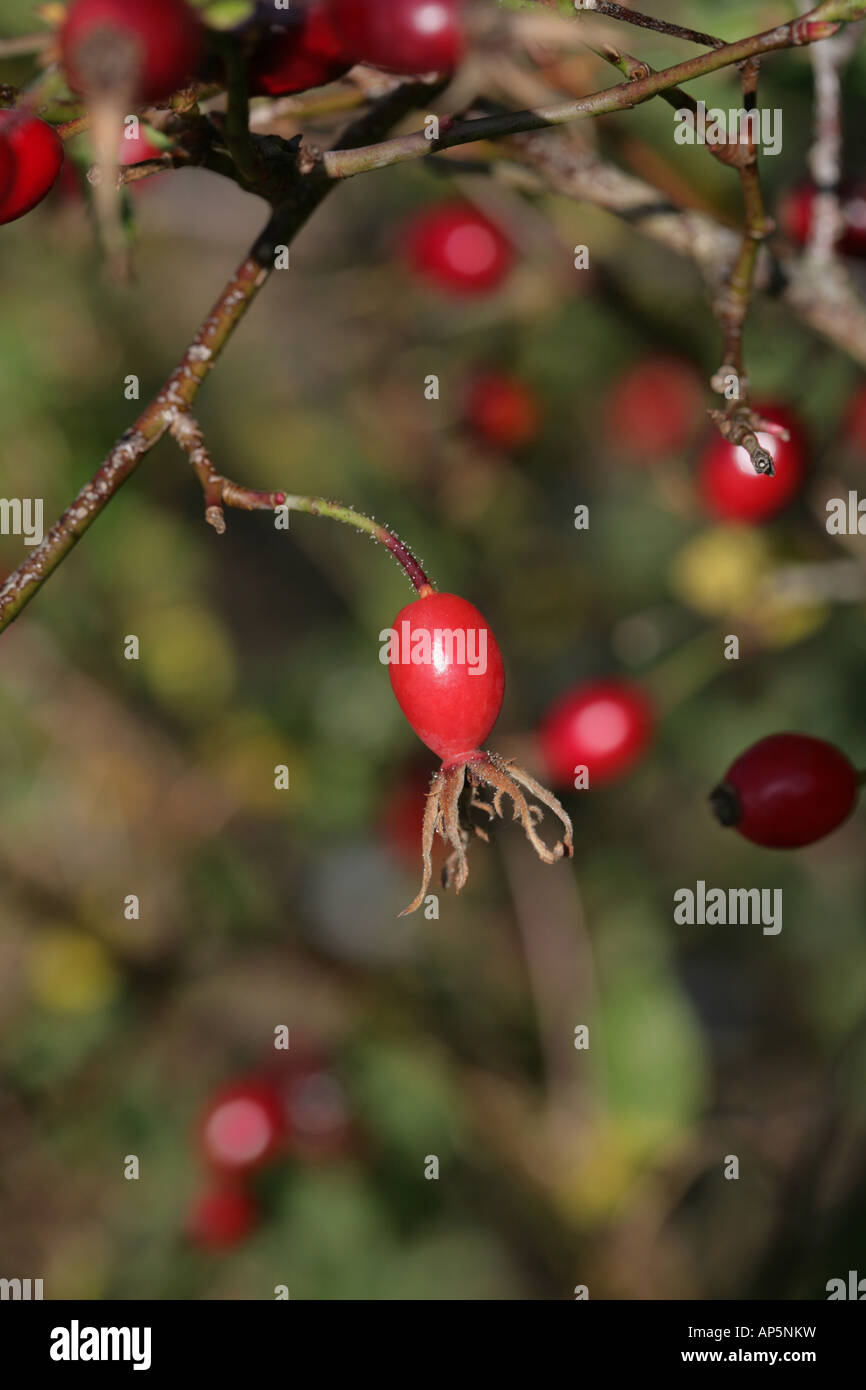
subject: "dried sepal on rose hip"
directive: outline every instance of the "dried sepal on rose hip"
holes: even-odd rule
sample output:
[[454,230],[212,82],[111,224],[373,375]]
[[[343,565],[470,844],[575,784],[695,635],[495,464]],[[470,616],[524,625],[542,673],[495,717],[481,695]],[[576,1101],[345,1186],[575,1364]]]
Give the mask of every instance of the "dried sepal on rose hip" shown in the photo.
[[[497,641],[481,613],[471,603],[455,595],[435,592],[430,585],[421,585],[418,598],[403,608],[381,638],[389,640],[380,657],[388,664],[392,687],[403,713],[421,740],[443,760],[428,791],[422,831],[423,876],[420,891],[400,916],[416,911],[423,901],[432,874],[431,853],[437,833],[451,850],[443,868],[443,884],[459,892],[468,878],[467,848],[473,833],[486,841],[488,824],[503,813],[503,796],[511,800],[514,820],[519,820],[539,857],[549,865],[573,853],[572,822],[557,799],[517,764],[481,749],[499,714],[504,692],[504,667]],[[545,806],[560,819],[565,832],[551,849],[536,831],[544,813]]]
[[838,828],[852,814],[861,778],[845,754],[827,741],[804,734],[786,732],[768,736],[751,746],[734,761],[710,797],[711,808],[722,825],[734,828],[748,840],[767,848],[797,848],[814,843]]

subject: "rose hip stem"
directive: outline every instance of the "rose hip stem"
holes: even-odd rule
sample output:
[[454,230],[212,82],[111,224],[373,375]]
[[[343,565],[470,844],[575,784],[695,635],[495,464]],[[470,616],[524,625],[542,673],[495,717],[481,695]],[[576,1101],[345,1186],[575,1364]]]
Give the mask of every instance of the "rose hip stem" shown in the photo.
[[390,552],[407,575],[420,596],[435,592],[435,587],[411,550],[396,534],[372,518],[349,507],[322,498],[278,493],[275,497],[276,505],[286,506],[290,511],[304,512],[311,515],[327,517],[347,524],[368,535]]

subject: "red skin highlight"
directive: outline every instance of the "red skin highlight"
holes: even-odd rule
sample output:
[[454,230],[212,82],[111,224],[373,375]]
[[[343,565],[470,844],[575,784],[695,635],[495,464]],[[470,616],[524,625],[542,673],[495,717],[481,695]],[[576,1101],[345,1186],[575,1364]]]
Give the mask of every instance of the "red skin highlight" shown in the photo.
[[459,0],[377,0],[327,0],[327,8],[334,26],[354,61],[368,63],[394,72],[408,75],[429,72],[449,72],[455,68],[464,50],[459,17]]
[[[405,606],[396,617],[392,626],[400,641],[400,656],[407,656],[402,623],[408,623],[408,654],[411,655],[416,634],[429,633],[432,661],[415,662],[402,660],[388,664],[391,684],[401,709],[420,739],[447,764],[464,761],[479,753],[499,714],[504,693],[504,665],[494,635],[480,612],[469,602],[453,594],[430,593]],[[437,643],[433,635],[436,630],[463,634],[465,657],[473,656],[477,675],[467,659],[461,662],[448,658],[461,655],[458,641],[450,653],[444,639]]]
[[614,781],[627,773],[640,759],[650,743],[654,726],[654,715],[649,699],[639,687],[625,681],[611,679],[587,682],[564,694],[550,709],[541,724],[539,734],[543,753],[553,784],[563,787],[574,785],[575,769],[586,766],[590,788]]

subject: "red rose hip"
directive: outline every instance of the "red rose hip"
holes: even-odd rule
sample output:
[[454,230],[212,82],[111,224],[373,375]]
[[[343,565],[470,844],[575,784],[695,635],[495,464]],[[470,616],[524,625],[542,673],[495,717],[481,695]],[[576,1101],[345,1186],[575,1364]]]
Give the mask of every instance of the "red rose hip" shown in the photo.
[[566,693],[550,708],[540,727],[540,742],[552,781],[559,786],[573,786],[577,768],[587,767],[590,787],[613,781],[631,769],[645,752],[652,734],[654,723],[653,711],[648,698],[640,688],[625,681],[611,679],[586,683]]
[[12,181],[14,170],[14,160],[8,139],[0,132],[0,205]]
[[775,473],[771,475],[756,473],[747,449],[730,443],[717,433],[705,447],[699,465],[699,486],[703,505],[708,512],[721,519],[755,523],[768,520],[784,509],[799,492],[805,476],[806,445],[802,427],[789,409],[778,405],[754,406],[758,415],[788,430],[790,438],[786,441],[773,434],[761,431],[757,435],[759,442],[773,457]]
[[63,162],[64,154],[62,142],[53,127],[35,117],[12,110],[2,110],[0,114],[0,143],[9,157],[11,168],[7,168],[8,179],[5,193],[0,198],[0,224],[9,223],[24,215],[37,205],[48,193],[59,175]]
[[206,1157],[214,1167],[225,1172],[246,1172],[262,1166],[277,1152],[284,1138],[285,1122],[284,1110],[278,1092],[268,1082],[254,1079],[233,1082],[217,1094],[208,1107],[201,1126],[201,1144]]
[[653,461],[681,451],[695,432],[705,415],[703,389],[695,370],[675,358],[660,356],[640,362],[626,371],[612,386],[605,400],[605,429],[614,446],[643,461]]
[[311,3],[292,11],[286,25],[264,37],[254,51],[249,68],[250,94],[276,96],[301,92],[326,84],[343,75],[356,61],[347,55],[341,39],[330,20],[327,6],[323,3]]
[[189,1237],[194,1244],[205,1250],[216,1251],[229,1249],[239,1244],[248,1236],[255,1225],[258,1217],[258,1209],[252,1197],[243,1188],[233,1185],[217,1186],[202,1193],[194,1202],[188,1224]]
[[514,255],[512,246],[497,225],[468,203],[450,202],[422,211],[406,227],[405,242],[409,262],[417,277],[430,284],[459,296],[482,295],[498,288],[511,269]]
[[[840,210],[842,218],[842,228],[837,239],[837,247],[843,254],[858,257],[866,256],[866,185],[854,184],[843,188],[840,192]],[[780,209],[780,221],[785,231],[798,245],[803,246],[808,242],[811,230],[817,192],[813,184],[806,183],[790,191],[783,200]]]
[[454,594],[430,593],[405,606],[395,618],[382,659],[388,662],[392,688],[402,711],[420,739],[446,762],[477,752],[497,720],[504,693],[504,667],[496,639],[481,613],[470,603]]
[[363,62],[399,73],[448,72],[455,67],[461,55],[463,46],[459,17],[460,0],[328,0],[329,14],[347,49],[357,62]]
[[155,102],[170,96],[194,74],[202,49],[202,29],[195,11],[183,0],[72,0],[60,36],[61,56],[67,80],[73,90],[83,92],[131,80],[136,98],[143,103]]
[[741,835],[755,843],[770,848],[796,848],[811,844],[835,830],[852,812],[858,793],[858,774],[845,755],[833,745],[821,739],[797,733],[779,733],[760,740],[736,759],[709,798],[717,819],[725,826],[734,826]]
[[498,449],[517,450],[529,444],[537,435],[542,417],[538,399],[532,389],[518,378],[507,373],[491,370],[479,374],[471,381],[466,402],[466,421],[474,433],[486,443]]
[[[418,599],[398,612],[393,628],[381,632],[380,660],[389,665],[392,687],[405,716],[421,740],[444,760],[431,780],[422,823],[422,885],[414,900],[400,915],[415,911],[423,903],[432,872],[432,849],[438,834],[450,849],[442,870],[443,884],[460,892],[468,877],[467,849],[472,831],[486,841],[490,822],[503,814],[503,797],[509,797],[517,820],[542,861],[551,865],[574,851],[571,821],[556,798],[514,762],[480,749],[499,715],[504,692],[504,667],[496,640],[482,615],[470,602],[452,594],[439,594],[427,583],[420,586]],[[536,830],[546,807],[561,821],[563,832],[551,849]]]

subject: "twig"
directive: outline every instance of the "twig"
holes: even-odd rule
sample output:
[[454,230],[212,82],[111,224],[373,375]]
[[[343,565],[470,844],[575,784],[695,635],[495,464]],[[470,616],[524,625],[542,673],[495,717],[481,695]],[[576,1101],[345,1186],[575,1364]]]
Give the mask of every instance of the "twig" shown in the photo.
[[26,55],[41,52],[55,42],[55,37],[50,31],[43,31],[35,34],[4,38],[0,39],[0,59]]
[[[501,166],[503,175],[525,182],[537,190],[539,183],[562,195],[601,207],[622,218],[635,230],[696,264],[710,287],[717,293],[734,264],[742,243],[736,232],[701,212],[675,207],[646,182],[596,157],[575,150],[568,142],[534,134],[514,136],[507,144],[519,163]],[[803,259],[786,256],[773,257],[765,247],[760,249],[755,274],[755,288],[775,295],[806,324],[866,368],[866,311],[842,266],[835,266],[816,285],[815,278],[806,274]]]
[[[743,334],[752,296],[758,251],[761,243],[772,232],[774,224],[765,215],[757,159],[757,144],[749,125],[749,139],[744,143],[745,157],[738,167],[744,206],[744,227],[740,249],[729,280],[713,305],[723,334],[722,364],[711,380],[711,386],[718,393],[726,396],[728,403],[724,411],[711,411],[709,415],[726,439],[747,449],[756,472],[772,476],[774,472],[772,455],[761,445],[756,433],[761,423],[750,408],[750,387],[743,356]],[[747,115],[756,110],[756,101],[759,61],[755,58],[741,66],[743,107]],[[728,395],[732,383],[733,393]]]
[[[274,268],[276,246],[289,243],[333,187],[327,177],[308,175],[295,182],[223,292],[164,387],[112,449],[99,469],[37,546],[0,589],[0,632],[4,631],[37,592],[180,413],[191,408],[201,386],[252,301]],[[341,149],[378,137],[430,92],[429,84],[408,82],[381,100],[341,134]]]
[[811,52],[815,98],[813,124],[814,130],[813,144],[809,156],[809,169],[816,191],[811,212],[807,251],[814,267],[818,269],[832,260],[843,229],[843,217],[840,204],[841,156],[842,137],[841,116],[840,70],[850,57],[859,35],[859,29],[853,26],[824,44],[818,45]]
[[574,8],[578,13],[585,12],[613,19],[711,48],[724,48],[723,40],[683,26],[677,25],[625,7],[610,0],[574,0]]
[[326,152],[321,159],[329,178],[340,179],[413,159],[477,140],[507,137],[633,107],[675,86],[753,57],[826,39],[838,31],[836,23],[817,23],[801,18],[718,48],[662,70],[648,72],[645,76],[575,100],[536,108],[464,120],[451,117],[440,118],[440,139],[431,141],[423,130],[352,150]]
[[300,512],[332,519],[348,525],[374,539],[392,554],[417,590],[432,592],[434,587],[413,552],[393,531],[353,508],[320,497],[289,494],[282,491],[266,492],[253,490],[232,481],[217,471],[208,452],[200,426],[187,410],[178,410],[170,421],[169,431],[187,455],[202,487],[205,501],[205,519],[219,535],[225,534],[224,507],[231,507],[244,510]]

